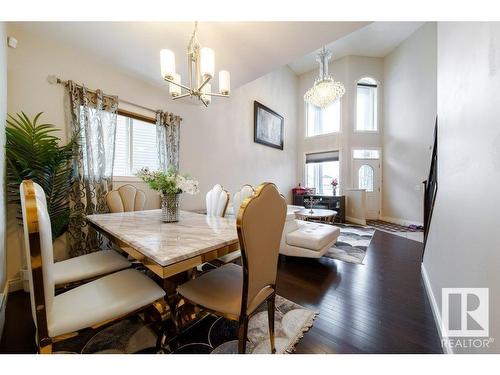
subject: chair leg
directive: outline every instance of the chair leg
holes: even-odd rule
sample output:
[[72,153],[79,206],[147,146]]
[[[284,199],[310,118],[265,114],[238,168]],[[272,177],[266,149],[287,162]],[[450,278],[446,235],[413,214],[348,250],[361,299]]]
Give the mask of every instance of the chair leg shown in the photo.
[[275,341],[274,333],[275,313],[274,315],[275,309],[275,296],[273,293],[273,296],[267,301],[268,313],[269,332],[271,349],[272,354],[276,354]]
[[245,354],[246,352],[247,335],[248,329],[248,318],[249,317],[245,316],[244,317],[240,317],[239,326],[239,332],[238,349],[238,353],[241,354]]

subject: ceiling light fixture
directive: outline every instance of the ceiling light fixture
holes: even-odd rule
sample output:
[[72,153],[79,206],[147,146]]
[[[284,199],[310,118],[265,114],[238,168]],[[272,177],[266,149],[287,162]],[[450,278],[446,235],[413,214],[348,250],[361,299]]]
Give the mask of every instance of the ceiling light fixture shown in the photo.
[[[214,77],[215,63],[215,54],[212,49],[205,47],[202,48],[198,39],[198,25],[195,21],[195,28],[187,48],[189,86],[181,84],[181,76],[175,72],[175,55],[173,51],[166,49],[160,50],[161,75],[165,81],[169,82],[169,92],[174,100],[186,97],[196,97],[206,106],[211,103],[211,96],[229,97],[230,91],[230,73],[224,69],[219,72],[219,93],[212,93],[209,81]],[[182,93],[182,89],[188,92]]]
[[328,62],[331,56],[331,52],[324,47],[318,52],[317,60],[319,63],[319,76],[315,81],[313,87],[311,88],[305,93],[304,98],[305,102],[309,103],[318,107],[324,108],[343,96],[345,92],[345,89],[343,84],[334,80],[334,79],[328,72]]

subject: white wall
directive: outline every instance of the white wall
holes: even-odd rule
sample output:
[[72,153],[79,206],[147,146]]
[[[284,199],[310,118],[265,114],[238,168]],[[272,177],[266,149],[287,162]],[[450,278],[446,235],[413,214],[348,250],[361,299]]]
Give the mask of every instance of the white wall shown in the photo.
[[[231,99],[215,98],[208,109],[182,100],[174,102],[169,97],[166,85],[160,88],[146,83],[130,75],[67,46],[56,45],[51,42],[26,33],[16,24],[9,24],[9,33],[15,35],[19,41],[18,49],[9,50],[8,61],[8,112],[13,113],[24,110],[30,117],[40,111],[45,111],[44,120],[56,124],[64,130],[65,118],[63,103],[64,91],[62,86],[49,84],[46,80],[47,75],[54,74],[64,79],[71,79],[79,83],[84,83],[91,88],[101,88],[105,93],[114,94],[124,99],[153,108],[168,110],[183,117],[181,128],[180,161],[181,172],[189,173],[200,181],[201,195],[182,197],[182,206],[186,209],[204,208],[205,194],[215,183],[220,183],[232,193],[246,183],[255,185],[265,181],[272,181],[289,198],[291,188],[296,184],[296,75],[286,66],[232,91]],[[285,135],[283,151],[253,143],[253,100],[259,101],[285,117]],[[15,278],[21,264],[17,226],[13,220],[9,232],[9,278]],[[149,191],[150,202],[159,202],[158,197]],[[139,188],[145,188],[144,184],[139,184]],[[120,181],[117,186],[125,183]]]
[[5,278],[6,229],[5,186],[5,151],[4,147],[5,141],[5,127],[7,103],[7,56],[6,33],[6,28],[4,23],[0,21],[0,339],[2,334],[4,320],[3,319],[2,298],[1,296],[4,290]]
[[436,24],[432,22],[422,26],[384,59],[384,122],[382,142],[383,152],[382,215],[387,218],[411,222],[422,223],[423,207],[422,181],[426,179],[429,169],[429,159],[436,113],[437,80],[436,65]]
[[[500,197],[498,190],[500,183],[500,128],[498,120],[500,116],[500,23],[448,23],[438,24],[438,192],[425,253],[424,264],[437,306],[441,309],[441,287],[489,287],[489,300],[490,336],[496,338],[488,352],[500,352],[500,278],[499,274],[500,258],[500,238],[498,232]],[[480,352],[472,349],[465,350],[455,349],[456,352]],[[458,311],[451,311],[456,318]]]
[[304,184],[305,174],[305,153],[333,150],[340,150],[340,174],[341,194],[343,194],[342,189],[354,187],[351,170],[351,147],[381,147],[381,133],[360,133],[354,131],[355,121],[356,84],[359,79],[366,76],[374,78],[379,84],[379,128],[383,128],[382,99],[383,85],[383,68],[382,59],[378,58],[355,56],[348,56],[331,62],[328,69],[336,80],[344,84],[346,92],[341,101],[341,132],[306,138],[306,106],[303,99],[303,95],[313,84],[318,75],[318,68],[300,76],[298,81],[297,102],[297,122],[298,126],[297,137],[297,150],[298,156],[297,175],[298,181]]

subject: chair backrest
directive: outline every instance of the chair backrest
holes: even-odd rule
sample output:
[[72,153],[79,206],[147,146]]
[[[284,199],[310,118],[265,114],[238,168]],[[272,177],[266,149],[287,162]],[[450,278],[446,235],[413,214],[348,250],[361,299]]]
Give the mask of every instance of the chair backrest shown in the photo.
[[242,310],[248,308],[254,299],[261,293],[265,293],[268,288],[275,289],[280,242],[285,221],[287,207],[285,199],[281,196],[276,186],[271,183],[263,183],[257,187],[255,194],[244,201],[239,210],[237,217],[237,228],[242,258],[244,275],[242,305]]
[[24,234],[24,240],[29,278],[31,304],[34,321],[37,327],[37,333],[39,338],[48,337],[47,322],[47,318],[51,313],[55,290],[55,285],[53,275],[53,265],[54,263],[51,224],[46,205],[46,198],[43,190],[38,184],[34,183],[30,180],[24,180],[20,186],[20,194],[22,210]]
[[226,212],[227,207],[229,202],[229,193],[223,189],[221,185],[217,184],[206,194],[206,208],[208,216],[213,216],[224,217]]
[[122,212],[140,211],[144,209],[145,204],[146,200],[146,196],[143,191],[138,189],[135,186],[128,184],[122,186],[115,190],[108,192],[106,196],[106,201],[109,209],[111,213]]
[[240,191],[236,192],[233,197],[233,208],[236,216],[242,203],[245,199],[253,195],[255,192],[254,188],[251,185],[247,184],[242,187]]

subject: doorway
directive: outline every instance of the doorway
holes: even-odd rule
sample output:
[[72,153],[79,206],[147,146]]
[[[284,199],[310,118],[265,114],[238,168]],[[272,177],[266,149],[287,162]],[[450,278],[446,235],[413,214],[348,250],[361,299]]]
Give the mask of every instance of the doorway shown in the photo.
[[366,193],[366,218],[370,220],[378,220],[380,216],[381,177],[380,154],[379,150],[375,149],[369,149],[365,150],[357,149],[353,151],[353,179],[355,188],[365,189]]

